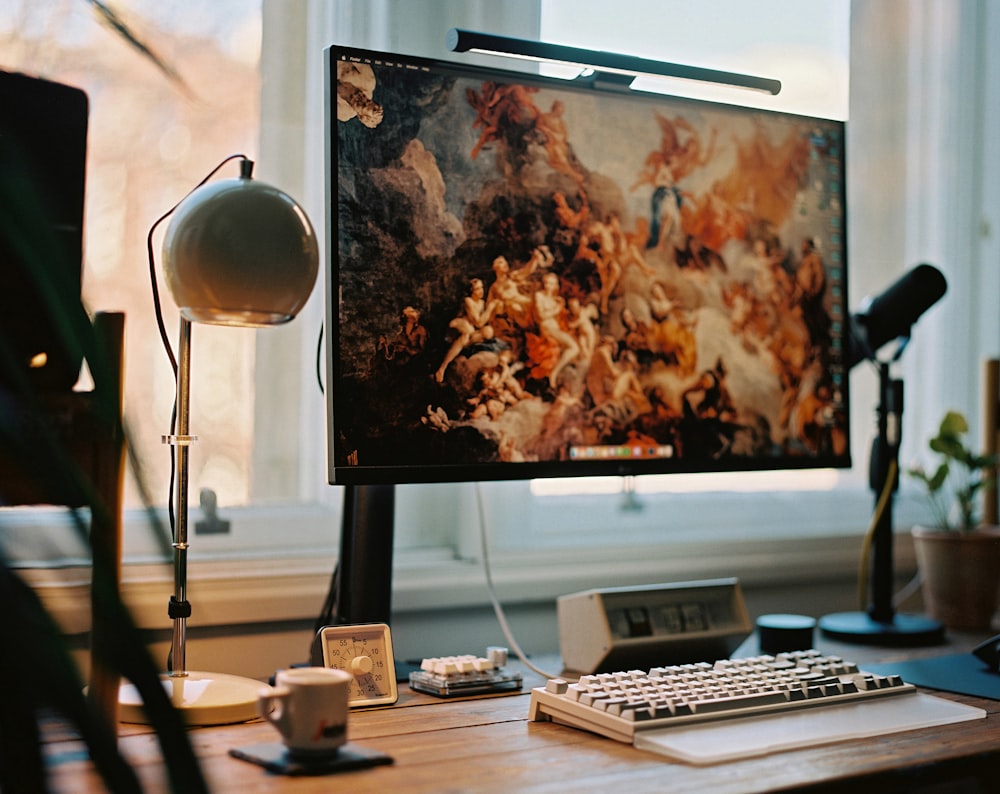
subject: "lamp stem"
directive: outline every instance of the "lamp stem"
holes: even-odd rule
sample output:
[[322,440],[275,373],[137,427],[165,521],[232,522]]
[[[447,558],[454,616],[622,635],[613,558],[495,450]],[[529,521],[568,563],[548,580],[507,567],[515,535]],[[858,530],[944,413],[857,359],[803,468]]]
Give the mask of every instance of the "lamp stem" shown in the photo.
[[190,370],[191,322],[182,316],[180,322],[177,385],[177,419],[176,434],[164,439],[175,446],[176,464],[176,482],[174,548],[174,593],[169,604],[169,614],[173,621],[173,630],[171,648],[171,676],[182,677],[187,675],[186,654],[186,621],[192,611],[187,599],[188,502],[189,476],[189,447],[197,438],[189,434],[190,406]]
[[[186,621],[192,611],[187,599],[188,501],[190,445],[198,438],[189,434],[190,402],[190,363],[191,322],[182,316],[180,324],[180,339],[177,353],[176,389],[176,434],[163,436],[163,442],[173,445],[175,451],[174,538],[174,592],[170,600],[168,614],[174,623],[168,671],[162,678],[173,706],[181,711],[188,725],[218,725],[249,721],[258,716],[258,698],[261,687],[261,681],[240,676],[188,670],[186,660]],[[127,684],[118,694],[123,722],[149,723],[141,696],[133,685]]]

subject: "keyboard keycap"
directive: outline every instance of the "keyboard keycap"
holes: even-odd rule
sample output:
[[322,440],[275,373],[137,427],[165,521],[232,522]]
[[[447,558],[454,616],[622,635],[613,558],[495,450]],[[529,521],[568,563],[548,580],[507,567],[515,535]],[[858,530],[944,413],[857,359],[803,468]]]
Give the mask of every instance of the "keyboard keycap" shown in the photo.
[[788,700],[783,693],[762,693],[758,694],[712,700],[705,700],[694,702],[690,704],[693,713],[702,714],[714,712],[733,711],[748,709],[765,705],[786,703]]

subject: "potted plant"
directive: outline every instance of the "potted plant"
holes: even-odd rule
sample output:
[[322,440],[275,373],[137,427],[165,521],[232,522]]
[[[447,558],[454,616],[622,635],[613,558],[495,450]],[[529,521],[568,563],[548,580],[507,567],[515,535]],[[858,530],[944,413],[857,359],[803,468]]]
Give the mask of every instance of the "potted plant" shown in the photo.
[[910,469],[909,474],[924,484],[935,519],[934,527],[914,526],[913,534],[925,605],[929,614],[949,628],[971,630],[989,630],[1000,599],[1000,527],[982,525],[979,516],[979,502],[983,489],[996,487],[996,470],[1000,456],[973,452],[966,440],[969,427],[965,416],[957,411],[948,411],[941,422],[936,435],[929,440],[929,448],[937,457],[937,466],[930,472],[919,466]]

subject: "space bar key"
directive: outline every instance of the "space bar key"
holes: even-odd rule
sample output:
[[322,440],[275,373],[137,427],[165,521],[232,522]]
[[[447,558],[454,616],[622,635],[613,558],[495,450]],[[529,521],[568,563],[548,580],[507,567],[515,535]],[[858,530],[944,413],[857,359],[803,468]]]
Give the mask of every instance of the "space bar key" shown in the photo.
[[703,714],[732,711],[737,713],[746,710],[750,710],[762,706],[787,703],[788,699],[784,692],[767,692],[727,697],[713,700],[706,700],[690,702],[689,706],[694,714]]

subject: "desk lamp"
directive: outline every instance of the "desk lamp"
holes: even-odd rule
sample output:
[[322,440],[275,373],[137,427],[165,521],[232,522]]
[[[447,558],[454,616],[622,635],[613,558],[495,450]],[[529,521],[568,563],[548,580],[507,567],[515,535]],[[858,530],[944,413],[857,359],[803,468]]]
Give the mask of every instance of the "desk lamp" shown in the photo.
[[[174,706],[181,710],[189,725],[210,725],[240,722],[255,718],[260,681],[232,675],[189,671],[186,666],[186,621],[192,610],[187,598],[189,447],[197,438],[189,434],[191,323],[263,328],[291,321],[309,298],[318,273],[318,246],[313,228],[301,207],[284,192],[252,178],[253,161],[239,155],[240,163],[240,178],[203,182],[152,227],[172,215],[162,243],[165,279],[180,313],[179,351],[174,365],[176,378],[176,433],[163,439],[175,449],[174,591],[168,611],[173,623],[169,670],[162,679]],[[120,698],[123,722],[144,722],[139,698],[127,687]]]

